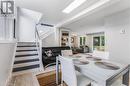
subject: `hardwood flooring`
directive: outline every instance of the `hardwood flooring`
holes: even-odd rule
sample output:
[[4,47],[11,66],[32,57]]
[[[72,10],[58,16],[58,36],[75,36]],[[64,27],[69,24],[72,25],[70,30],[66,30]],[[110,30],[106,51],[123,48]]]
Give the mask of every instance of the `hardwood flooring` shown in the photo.
[[[39,82],[40,86],[57,86],[56,83],[56,72],[55,71],[51,71],[49,72],[37,75],[37,78]],[[60,75],[61,75],[61,74],[60,73]]]
[[8,86],[39,86],[38,79],[37,81],[36,75],[35,77],[32,73],[28,73],[26,74],[20,75],[12,77],[12,79]]

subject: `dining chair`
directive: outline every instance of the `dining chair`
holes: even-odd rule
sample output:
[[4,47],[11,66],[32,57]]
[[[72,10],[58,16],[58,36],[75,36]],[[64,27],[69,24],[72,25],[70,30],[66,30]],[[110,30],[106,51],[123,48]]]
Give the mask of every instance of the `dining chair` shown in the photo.
[[104,51],[100,51],[94,50],[93,52],[93,56],[103,59],[104,59],[108,60],[109,58],[109,52]]
[[62,78],[62,84],[64,84],[64,81],[67,85],[68,86],[91,86],[91,80],[88,78],[79,73],[80,72],[75,71],[75,65],[74,67],[73,60],[72,59],[66,58],[62,56],[61,57],[60,55],[59,60],[61,63]]
[[73,55],[72,50],[62,50],[61,52],[62,56],[66,56]]

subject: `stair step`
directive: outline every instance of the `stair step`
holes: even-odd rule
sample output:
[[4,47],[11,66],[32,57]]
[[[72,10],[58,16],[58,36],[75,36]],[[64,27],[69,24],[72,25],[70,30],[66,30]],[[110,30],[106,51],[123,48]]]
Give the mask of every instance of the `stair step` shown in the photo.
[[37,49],[37,47],[17,47],[17,50],[28,50]]
[[22,63],[18,64],[14,64],[13,68],[15,68],[27,66],[38,64],[40,64],[40,61],[36,61],[34,62]]
[[19,43],[37,43],[35,42],[16,42]]
[[37,44],[35,43],[24,43],[26,44],[22,43],[18,43],[17,46],[32,46]]
[[31,59],[27,60],[15,61],[14,64],[26,63],[31,62],[39,61],[39,58],[35,59]]
[[19,45],[16,47],[36,47],[36,45]]
[[18,71],[22,72],[21,71],[33,69],[41,67],[40,66],[40,64],[35,64],[37,65],[32,65],[23,67],[13,68],[13,72],[20,72]]
[[16,61],[26,60],[29,59],[27,60],[32,59],[40,58],[37,56],[29,56],[27,57],[15,58],[15,62]]
[[34,54],[38,54],[38,51],[25,51],[21,52],[16,52],[15,56],[16,54],[16,56],[19,55],[23,55]]
[[37,43],[35,42],[19,42],[16,44],[21,45],[33,45]]
[[40,60],[38,54],[36,43],[37,42],[18,42],[17,44],[17,48],[15,56],[15,59],[13,67],[13,73],[14,75],[17,74],[15,75],[20,74],[31,72],[38,71],[40,68]]
[[29,51],[37,51],[37,49],[29,49],[27,50],[16,50],[16,52],[20,52]]
[[27,54],[25,55],[17,55],[14,57],[18,58],[16,57],[22,57],[33,56],[37,56],[39,54]]

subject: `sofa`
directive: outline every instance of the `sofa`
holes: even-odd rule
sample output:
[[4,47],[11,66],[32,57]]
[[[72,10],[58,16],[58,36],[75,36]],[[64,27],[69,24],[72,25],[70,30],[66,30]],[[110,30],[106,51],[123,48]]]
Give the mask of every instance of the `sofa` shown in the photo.
[[44,68],[51,66],[56,64],[56,56],[62,55],[61,54],[61,50],[68,50],[72,49],[68,46],[64,47],[42,47],[42,60]]

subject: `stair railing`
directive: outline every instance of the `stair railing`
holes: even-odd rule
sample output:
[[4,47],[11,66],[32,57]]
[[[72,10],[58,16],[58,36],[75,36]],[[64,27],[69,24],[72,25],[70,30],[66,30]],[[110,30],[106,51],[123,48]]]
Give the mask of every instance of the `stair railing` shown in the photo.
[[[39,23],[35,25],[35,41],[38,53],[38,54],[40,61],[40,68],[42,72],[44,70],[44,66],[42,62],[42,40],[39,34],[37,26],[39,25],[44,26],[53,27],[55,26],[47,24]],[[44,33],[47,34],[49,32]]]
[[37,27],[38,24],[36,24],[35,29],[35,42],[38,54],[38,55],[40,62],[40,71],[39,72],[43,70],[44,68],[43,69],[42,58],[42,41],[41,41],[39,33]]

